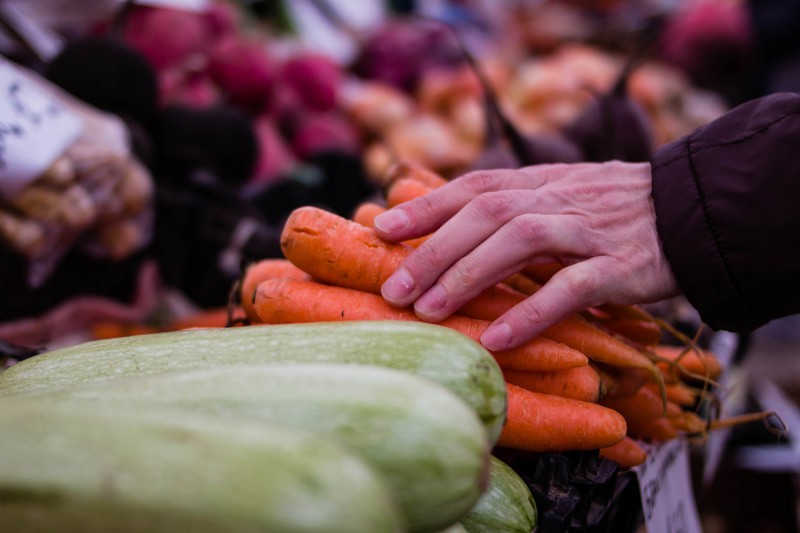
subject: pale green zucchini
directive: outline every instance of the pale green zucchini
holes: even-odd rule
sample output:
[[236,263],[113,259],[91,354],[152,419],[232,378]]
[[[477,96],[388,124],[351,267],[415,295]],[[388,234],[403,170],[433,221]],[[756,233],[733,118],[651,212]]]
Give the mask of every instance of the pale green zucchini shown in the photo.
[[468,515],[460,522],[469,533],[529,533],[534,530],[538,520],[536,504],[529,488],[519,475],[509,466],[495,456],[491,456],[490,480],[488,488]]
[[146,412],[83,404],[80,409],[27,399],[5,398],[0,413],[0,531],[7,533],[110,533],[193,532],[198,533],[278,531],[288,533],[365,533],[405,531],[401,516],[381,476],[360,457],[342,445],[309,432],[283,426],[249,423],[245,420],[227,422],[216,416],[208,417],[186,412],[180,417],[168,417],[154,411]]
[[489,451],[485,429],[475,413],[462,399],[440,384],[408,372],[374,366],[330,364],[239,365],[238,366],[131,378],[19,395],[61,406],[71,405],[78,411],[85,404],[126,406],[134,410],[172,413],[178,418],[184,411],[241,417],[309,429],[321,435],[321,440],[339,440],[357,452],[382,474],[396,499],[411,532],[435,531],[465,516],[481,495],[488,481]]
[[377,365],[410,371],[422,375],[446,385],[474,408],[487,428],[491,445],[496,443],[505,419],[506,391],[502,373],[490,353],[475,341],[451,329],[433,324],[397,321],[352,322],[274,325],[180,331],[90,342],[45,353],[18,363],[0,374],[0,394],[5,394],[105,379],[192,369],[208,369],[228,365],[256,363],[322,362]]
[[444,529],[439,531],[438,533],[468,533],[464,526],[459,522],[457,522]]

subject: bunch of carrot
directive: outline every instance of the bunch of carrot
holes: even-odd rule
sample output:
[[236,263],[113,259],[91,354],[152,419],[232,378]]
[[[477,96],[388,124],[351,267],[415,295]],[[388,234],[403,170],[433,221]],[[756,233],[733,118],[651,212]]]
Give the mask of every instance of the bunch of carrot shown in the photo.
[[[507,420],[498,446],[534,452],[601,449],[601,453],[627,467],[643,462],[646,450],[637,441],[661,441],[708,430],[709,424],[691,410],[720,370],[713,353],[678,349],[678,353],[661,343],[661,325],[636,306],[604,306],[575,315],[548,328],[538,337],[518,348],[492,353],[506,376],[508,395]],[[285,258],[261,260],[246,270],[241,281],[241,306],[251,323],[285,323],[358,320],[419,320],[411,309],[392,308],[380,295],[380,286],[424,238],[415,242],[389,243],[379,238],[371,226],[373,217],[386,207],[378,204],[363,204],[349,220],[316,207],[302,207],[294,211],[284,225],[281,242]],[[490,322],[531,294],[560,267],[553,265],[525,269],[505,282],[483,292],[439,325],[452,328],[477,341]],[[429,170],[408,164],[395,165],[391,180],[387,180],[386,206],[392,206],[428,192],[446,181]]]

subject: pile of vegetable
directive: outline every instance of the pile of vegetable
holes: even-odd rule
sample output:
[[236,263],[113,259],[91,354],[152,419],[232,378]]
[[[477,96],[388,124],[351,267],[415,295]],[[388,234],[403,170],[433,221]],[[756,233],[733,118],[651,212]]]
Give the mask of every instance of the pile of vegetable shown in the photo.
[[[516,349],[492,353],[504,374],[508,396],[507,418],[496,446],[528,452],[560,452],[593,449],[627,467],[638,465],[647,457],[643,443],[704,435],[711,429],[737,423],[742,419],[713,420],[708,407],[715,402],[721,367],[714,353],[700,348],[693,341],[638,306],[620,306],[607,304],[575,315],[546,329],[540,336]],[[371,227],[373,217],[382,210],[422,194],[446,182],[440,175],[414,164],[398,164],[386,179],[385,205],[365,202],[350,220],[312,206],[299,208],[286,220],[281,241],[285,258],[262,260],[246,270],[241,283],[241,306],[251,322],[273,324],[375,320],[420,321],[411,309],[395,309],[380,296],[380,286],[421,240],[396,244],[381,240]],[[560,265],[529,267],[476,297],[439,325],[455,330],[477,341],[490,322],[537,290]],[[664,342],[674,335],[684,343],[681,347]],[[746,419],[765,418],[762,412]]]
[[508,401],[502,374],[491,355],[477,343],[447,328],[424,323],[363,321],[334,324],[325,323],[194,329],[98,340],[45,353],[20,362],[0,374],[4,408],[0,421],[4,438],[0,444],[0,523],[4,531],[110,530],[136,531],[193,528],[204,523],[204,531],[266,530],[323,532],[438,531],[457,525],[467,531],[529,531],[535,526],[536,508],[528,488],[509,467],[490,455],[503,426]]
[[[266,23],[237,1],[214,0],[203,13],[155,6],[134,6],[120,19],[120,36],[126,44],[141,54],[157,75],[160,105],[202,108],[229,104],[247,113],[252,120],[260,153],[250,180],[263,183],[283,179],[316,154],[330,149],[361,157],[373,176],[380,177],[391,159],[413,160],[448,176],[465,171],[479,162],[492,138],[485,103],[487,88],[513,124],[526,136],[559,136],[617,84],[628,60],[626,51],[608,49],[586,39],[564,38],[546,48],[525,41],[523,35],[533,21],[508,16],[505,30],[494,28],[478,41],[474,59],[489,85],[483,85],[456,37],[461,29],[428,18],[395,14],[369,30],[350,29],[357,50],[355,58],[342,63],[295,40],[271,20]],[[685,73],[651,53],[623,77],[626,104],[637,107],[655,147],[676,138],[725,112],[724,101],[694,86]],[[645,142],[623,122],[609,126],[631,142]],[[548,20],[541,11],[532,16]],[[629,46],[638,54],[643,47]]]
[[[620,146],[645,145],[644,158],[654,148],[688,133],[697,127],[721,115],[726,109],[724,102],[712,93],[695,88],[683,73],[667,64],[653,59],[641,60],[626,71],[628,58],[588,44],[566,43],[547,53],[500,59],[487,54],[476,58],[476,65],[438,66],[424,70],[411,93],[374,79],[353,80],[342,93],[342,105],[362,134],[364,163],[374,180],[379,181],[396,160],[411,161],[449,177],[477,167],[488,168],[484,160],[497,135],[488,122],[492,113],[485,101],[488,92],[513,126],[527,138],[557,140],[542,144],[537,151],[537,162],[568,161],[573,152],[564,153],[562,135],[579,145],[578,160],[614,159],[633,160],[630,152],[605,154],[610,149],[618,150]],[[598,104],[606,101],[622,110],[598,112]],[[485,76],[486,86],[481,83],[478,74]]]
[[[705,436],[712,429],[765,417],[764,413],[722,420],[714,410],[721,368],[717,357],[637,306],[606,305],[587,309],[552,326],[520,348],[489,353],[477,341],[489,323],[540,288],[562,266],[554,264],[526,268],[486,291],[439,324],[425,324],[409,309],[392,308],[380,295],[380,286],[425,237],[396,245],[380,240],[371,225],[381,211],[427,193],[468,168],[524,165],[548,161],[641,160],[655,147],[722,113],[718,100],[692,89],[676,71],[651,62],[633,69],[624,59],[583,45],[561,46],[551,54],[511,64],[465,56],[467,65],[409,65],[414,77],[393,83],[375,72],[382,65],[364,50],[359,80],[321,55],[296,50],[284,56],[272,55],[265,34],[245,31],[234,3],[217,2],[203,15],[138,6],[124,22],[123,39],[147,58],[159,77],[161,106],[209,107],[225,103],[244,109],[253,121],[261,152],[251,181],[267,182],[283,177],[298,160],[332,148],[360,156],[383,194],[380,202],[362,203],[349,219],[319,207],[300,206],[285,220],[281,237],[283,256],[251,263],[236,284],[231,304],[161,325],[96,323],[93,332],[97,340],[29,357],[0,373],[0,433],[0,528],[4,531],[142,531],[159,530],[329,532],[531,532],[538,512],[530,488],[515,469],[513,458],[556,452],[594,452],[626,469],[643,463],[650,443]],[[153,194],[135,168],[113,181],[143,203]],[[617,121],[611,129],[627,138],[609,138],[609,117]],[[137,209],[120,207],[119,214],[138,215]],[[58,187],[73,186],[74,171]]]
[[[626,469],[644,462],[649,444],[680,438],[702,438],[712,429],[766,417],[764,412],[721,420],[713,410],[722,369],[715,355],[638,306],[601,305],[571,316],[517,349],[491,353],[476,342],[490,322],[535,291],[562,267],[555,264],[526,268],[484,292],[439,324],[422,323],[411,310],[392,307],[379,295],[382,283],[424,238],[397,244],[382,241],[371,227],[375,214],[447,183],[445,177],[415,163],[396,164],[385,178],[384,202],[363,203],[349,219],[310,205],[294,210],[285,223],[281,240],[284,257],[263,259],[248,266],[234,290],[230,308],[210,310],[191,321],[177,322],[156,333],[148,329],[105,332],[108,338],[31,357],[0,374],[0,392],[11,401],[48,410],[108,413],[167,424],[188,414],[227,420],[243,418],[263,425],[300,426],[355,449],[382,476],[399,510],[399,524],[411,531],[437,531],[456,523],[470,531],[530,531],[536,507],[529,488],[515,471],[515,459],[550,453],[594,452]],[[498,468],[512,473],[513,496],[485,482]],[[498,519],[498,507],[510,508],[512,518]],[[482,504],[491,510],[489,518],[476,515]],[[669,334],[682,341],[683,345],[664,343]],[[492,528],[476,526],[488,520]]]

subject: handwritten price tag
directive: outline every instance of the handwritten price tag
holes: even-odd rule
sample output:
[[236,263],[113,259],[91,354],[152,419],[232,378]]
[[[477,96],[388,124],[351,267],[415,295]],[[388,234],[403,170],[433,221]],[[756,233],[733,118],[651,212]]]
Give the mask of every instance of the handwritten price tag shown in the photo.
[[53,96],[10,64],[0,60],[0,195],[13,195],[45,170],[78,136],[82,127],[81,120]]
[[662,445],[648,449],[648,461],[636,468],[639,483],[641,499],[646,529],[648,533],[703,533],[696,507],[691,481],[688,451],[688,446],[685,442],[674,440]]

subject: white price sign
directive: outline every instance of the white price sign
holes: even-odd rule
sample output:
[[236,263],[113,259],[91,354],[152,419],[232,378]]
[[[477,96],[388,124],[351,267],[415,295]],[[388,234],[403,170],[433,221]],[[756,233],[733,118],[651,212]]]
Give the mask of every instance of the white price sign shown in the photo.
[[643,514],[647,533],[703,533],[698,515],[691,482],[688,447],[685,442],[677,439],[648,449],[648,457],[645,463],[636,468],[639,483]]
[[60,101],[9,63],[0,60],[0,195],[13,195],[41,174],[78,136],[82,128],[82,121]]

